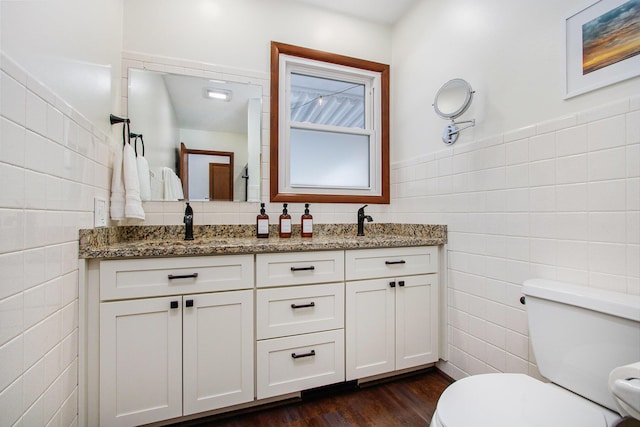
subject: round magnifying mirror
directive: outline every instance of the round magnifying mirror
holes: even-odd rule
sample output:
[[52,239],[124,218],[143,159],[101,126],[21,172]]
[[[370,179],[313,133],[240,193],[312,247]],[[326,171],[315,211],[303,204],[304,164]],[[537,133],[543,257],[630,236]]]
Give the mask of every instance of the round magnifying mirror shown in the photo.
[[463,114],[470,106],[474,92],[468,82],[463,79],[456,78],[449,81],[440,88],[436,94],[433,106],[436,112],[441,118],[453,120]]

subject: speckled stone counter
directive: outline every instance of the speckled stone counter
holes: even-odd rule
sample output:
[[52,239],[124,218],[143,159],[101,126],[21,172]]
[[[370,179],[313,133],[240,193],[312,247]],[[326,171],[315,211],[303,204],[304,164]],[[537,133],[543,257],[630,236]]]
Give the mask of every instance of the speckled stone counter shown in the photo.
[[356,224],[314,224],[314,234],[312,238],[300,238],[300,225],[293,225],[292,238],[278,238],[277,225],[270,225],[270,237],[266,239],[255,238],[255,225],[212,225],[194,226],[194,241],[184,241],[184,226],[125,226],[80,230],[79,249],[79,257],[83,259],[99,258],[101,259],[118,258],[183,256],[309,251],[324,250],[441,245],[447,242],[447,225],[365,223],[365,236],[357,236]]

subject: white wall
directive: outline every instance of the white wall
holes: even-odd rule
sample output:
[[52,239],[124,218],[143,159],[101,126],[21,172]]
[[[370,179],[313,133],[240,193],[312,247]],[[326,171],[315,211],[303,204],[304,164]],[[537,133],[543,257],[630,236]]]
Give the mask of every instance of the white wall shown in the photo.
[[389,63],[391,59],[391,49],[390,28],[341,15],[289,0],[215,0],[124,0],[124,50],[192,60],[264,72],[269,71],[270,51],[270,42],[275,41],[303,46],[385,63]]
[[107,199],[110,180],[109,113],[118,113],[119,98],[122,1],[118,0],[60,0],[54,1],[0,1],[0,169],[0,274],[0,426],[78,425],[78,314],[78,229],[92,227],[93,198],[96,194]]
[[73,425],[77,422],[78,384],[78,229],[93,227],[93,196],[109,199],[110,155],[109,140],[47,88],[41,85],[14,62],[3,56],[1,61],[0,138],[0,174],[3,184],[0,188],[0,244],[0,348],[0,425]]
[[[449,231],[447,277],[447,328],[449,361],[440,366],[453,377],[497,371],[538,374],[528,338],[526,311],[519,302],[522,282],[531,276],[556,279],[640,295],[640,77],[567,100],[561,98],[562,19],[584,3],[580,0],[529,2],[451,0],[446,2],[421,1],[393,31],[392,88],[392,208],[394,219],[404,222],[446,223]],[[477,91],[473,106],[462,118],[477,118],[477,127],[464,131],[453,147],[444,146],[440,138],[445,121],[438,118],[430,105],[439,86],[454,77],[466,78]],[[452,25],[446,17],[459,17]]]
[[459,77],[467,80],[476,92],[472,106],[460,119],[476,118],[476,127],[462,132],[457,145],[588,109],[640,91],[640,82],[638,78],[567,100],[562,99],[562,47],[564,18],[591,2],[583,0],[544,0],[536,2],[517,2],[506,0],[489,0],[480,2],[471,0],[431,1],[423,0],[393,29],[392,90],[392,162],[405,160],[444,148],[440,136],[446,121],[437,117],[432,108],[434,97],[440,86],[450,79]]
[[41,82],[53,92],[103,132],[110,133],[109,112],[119,114],[120,72],[120,60],[122,41],[122,0],[60,0],[56,1],[1,1],[0,39],[2,51],[28,71],[32,78]]

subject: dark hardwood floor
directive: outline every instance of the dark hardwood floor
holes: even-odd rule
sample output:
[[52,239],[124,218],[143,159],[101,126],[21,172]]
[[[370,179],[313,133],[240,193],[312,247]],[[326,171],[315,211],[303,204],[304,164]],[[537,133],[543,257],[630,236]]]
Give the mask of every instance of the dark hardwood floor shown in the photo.
[[432,369],[394,379],[355,387],[330,388],[319,392],[305,393],[303,399],[269,408],[261,408],[252,412],[224,414],[174,425],[184,427],[206,427],[210,426],[223,427],[256,426],[315,426],[428,426],[440,395],[452,381],[436,369]]

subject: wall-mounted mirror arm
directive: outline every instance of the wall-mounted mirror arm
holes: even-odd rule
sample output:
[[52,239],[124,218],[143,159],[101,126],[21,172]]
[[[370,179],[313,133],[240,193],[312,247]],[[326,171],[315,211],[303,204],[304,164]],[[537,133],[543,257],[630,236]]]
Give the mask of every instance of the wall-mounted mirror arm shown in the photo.
[[[447,125],[444,129],[442,136],[443,142],[447,144],[453,144],[458,138],[460,130],[461,131],[469,128],[475,126],[475,118],[470,120],[460,121],[457,122],[452,120],[451,124]],[[466,126],[460,127],[457,126],[461,124],[466,124]]]

